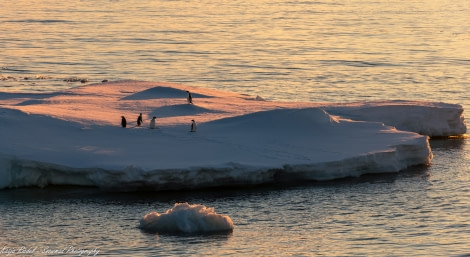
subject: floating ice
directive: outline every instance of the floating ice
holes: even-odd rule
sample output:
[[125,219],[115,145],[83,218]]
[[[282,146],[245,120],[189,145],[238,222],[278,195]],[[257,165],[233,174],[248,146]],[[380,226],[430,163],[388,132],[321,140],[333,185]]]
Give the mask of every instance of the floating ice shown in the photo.
[[[429,164],[433,156],[426,135],[397,130],[394,126],[428,129],[433,136],[465,133],[466,129],[461,106],[437,103],[395,101],[351,104],[284,103],[256,100],[243,95],[165,83],[125,81],[84,86],[48,95],[0,93],[0,189],[29,186],[68,185],[94,186],[115,190],[163,190],[211,187],[233,185],[248,185],[299,180],[324,180],[356,176],[369,173],[397,172],[411,166]],[[140,127],[133,127],[138,114],[143,112],[144,124]],[[186,104],[186,90],[192,91],[195,105]],[[152,116],[157,116],[158,129],[149,129],[149,123]],[[197,132],[189,133],[192,118],[199,124]],[[120,128],[120,116],[125,116],[129,123],[127,128]],[[413,121],[425,119],[422,124]]]
[[139,227],[143,230],[151,233],[190,234],[210,233],[231,232],[234,227],[232,220],[229,216],[215,213],[214,208],[207,207],[203,205],[183,203],[176,203],[173,208],[169,209],[164,213],[152,212],[147,214],[141,219]]

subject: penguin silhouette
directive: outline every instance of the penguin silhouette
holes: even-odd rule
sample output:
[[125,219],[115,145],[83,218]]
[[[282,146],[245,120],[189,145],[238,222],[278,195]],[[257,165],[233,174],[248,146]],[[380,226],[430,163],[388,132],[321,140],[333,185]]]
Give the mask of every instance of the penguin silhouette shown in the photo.
[[137,126],[141,126],[142,122],[143,124],[142,114],[141,112],[137,119]]
[[196,132],[197,128],[197,125],[195,121],[193,119],[192,121],[190,131],[191,132]]
[[154,116],[150,122],[150,126],[149,124],[150,129],[155,129],[156,127],[156,117]]
[[189,91],[185,91],[187,92],[187,100],[188,104],[192,104],[192,95]]
[[121,122],[121,126],[124,128],[126,128],[127,124],[127,122],[124,116],[120,116],[122,117]]

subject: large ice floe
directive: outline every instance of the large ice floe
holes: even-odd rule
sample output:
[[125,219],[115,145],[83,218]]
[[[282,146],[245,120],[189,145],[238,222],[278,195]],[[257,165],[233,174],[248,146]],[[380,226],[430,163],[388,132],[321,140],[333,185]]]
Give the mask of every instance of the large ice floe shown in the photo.
[[[50,94],[18,94],[0,93],[0,189],[30,186],[67,185],[95,186],[110,190],[165,190],[248,185],[289,181],[327,180],[371,173],[398,172],[411,166],[429,164],[433,157],[427,136],[447,136],[464,134],[466,130],[462,106],[453,104],[403,101],[390,101],[342,104],[273,102],[258,97],[174,84],[152,82],[120,81],[88,85]],[[139,113],[143,114],[144,125],[137,127],[136,122]],[[197,132],[190,132],[191,119],[197,122]],[[149,122],[156,115],[156,129],[149,129]],[[193,105],[186,102],[187,90],[192,93]],[[126,117],[127,127],[121,128],[121,115]]]

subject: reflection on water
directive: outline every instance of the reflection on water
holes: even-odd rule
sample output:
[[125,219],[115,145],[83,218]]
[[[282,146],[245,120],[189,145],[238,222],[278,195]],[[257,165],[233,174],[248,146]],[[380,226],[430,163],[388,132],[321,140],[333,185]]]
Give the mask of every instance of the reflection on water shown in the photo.
[[431,148],[434,150],[438,150],[453,151],[460,152],[457,150],[463,150],[466,145],[467,145],[468,140],[465,136],[465,138],[454,138],[448,139],[444,138],[436,139],[431,139],[430,142]]

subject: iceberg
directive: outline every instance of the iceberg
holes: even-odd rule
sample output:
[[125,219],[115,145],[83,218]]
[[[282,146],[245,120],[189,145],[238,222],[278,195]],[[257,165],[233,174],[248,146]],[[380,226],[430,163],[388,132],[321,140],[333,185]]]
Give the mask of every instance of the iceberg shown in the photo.
[[229,216],[221,214],[217,214],[213,208],[198,204],[179,203],[175,203],[174,207],[168,210],[164,213],[152,212],[145,215],[140,221],[139,228],[149,233],[178,234],[197,234],[228,233],[232,232],[234,227],[233,222]]
[[[143,81],[117,81],[87,85],[51,94],[18,94],[0,93],[0,189],[33,186],[63,185],[94,186],[109,190],[172,190],[211,187],[253,185],[291,181],[328,180],[372,173],[397,172],[412,166],[430,164],[433,156],[429,144],[429,136],[461,135],[467,131],[461,105],[439,103],[396,101],[342,104],[301,103],[261,101],[259,97],[175,84]],[[192,119],[198,123],[198,132],[189,132]],[[142,112],[145,124],[137,127],[136,120]],[[187,104],[186,91],[192,92],[193,104]],[[156,129],[149,129],[150,119],[156,117]],[[128,124],[126,128],[121,127],[121,116],[125,116]]]

